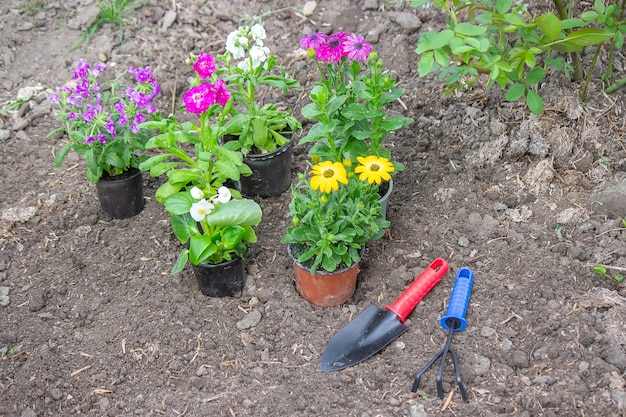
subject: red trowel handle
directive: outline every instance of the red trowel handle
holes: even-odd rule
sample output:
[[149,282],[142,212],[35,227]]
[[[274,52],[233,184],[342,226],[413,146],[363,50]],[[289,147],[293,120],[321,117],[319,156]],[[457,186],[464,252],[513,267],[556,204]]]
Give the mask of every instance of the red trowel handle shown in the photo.
[[402,323],[404,323],[409,314],[414,310],[419,303],[424,297],[438,282],[447,272],[449,268],[448,263],[443,259],[437,258],[420,274],[400,296],[391,306],[386,306],[386,309],[394,312]]

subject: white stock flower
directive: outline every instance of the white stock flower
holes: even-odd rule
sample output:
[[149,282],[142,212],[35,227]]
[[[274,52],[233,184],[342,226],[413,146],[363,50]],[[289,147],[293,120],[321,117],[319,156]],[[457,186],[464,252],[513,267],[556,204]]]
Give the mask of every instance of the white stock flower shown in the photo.
[[233,59],[242,59],[245,55],[245,50],[241,43],[241,39],[245,39],[244,46],[248,44],[247,39],[240,37],[237,31],[235,31],[228,34],[226,42],[226,49],[231,55]]
[[198,200],[202,199],[204,196],[204,195],[203,191],[198,188],[194,186],[190,191],[191,196],[195,199]]
[[222,186],[218,189],[217,200],[218,202],[223,203],[227,203],[231,198],[232,197],[230,189],[224,186]]
[[205,199],[200,200],[200,201],[193,204],[190,209],[190,214],[195,221],[199,222],[204,220],[205,216],[209,214],[215,206],[209,202]]
[[266,61],[269,56],[270,52],[269,48],[265,47],[256,46],[252,46],[250,50],[250,56],[252,60],[252,68],[256,68],[262,65]]
[[250,32],[253,40],[255,41],[259,41],[266,38],[266,32],[264,28],[261,24],[256,24],[251,27]]

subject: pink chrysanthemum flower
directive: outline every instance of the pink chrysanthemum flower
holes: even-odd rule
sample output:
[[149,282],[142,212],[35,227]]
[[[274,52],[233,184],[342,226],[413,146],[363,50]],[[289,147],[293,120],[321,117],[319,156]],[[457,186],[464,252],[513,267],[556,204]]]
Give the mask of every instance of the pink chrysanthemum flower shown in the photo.
[[325,44],[320,45],[316,52],[316,59],[321,60],[325,62],[331,62],[338,63],[344,55],[344,43],[347,37],[347,35],[343,32],[338,32],[329,36]]
[[211,105],[215,103],[215,93],[211,84],[203,83],[192,88],[184,94],[183,100],[186,108],[190,113],[200,114],[205,112]]
[[327,35],[323,33],[319,32],[313,32],[306,35],[301,39],[300,44],[301,48],[305,50],[312,49],[316,50],[327,41]]
[[200,78],[206,79],[211,78],[216,69],[214,58],[210,54],[202,52],[198,57],[196,61],[193,66],[193,68],[198,74]]
[[344,52],[348,58],[352,60],[356,60],[361,62],[365,61],[368,57],[371,51],[371,44],[368,43],[363,36],[353,34],[348,36],[344,43]]

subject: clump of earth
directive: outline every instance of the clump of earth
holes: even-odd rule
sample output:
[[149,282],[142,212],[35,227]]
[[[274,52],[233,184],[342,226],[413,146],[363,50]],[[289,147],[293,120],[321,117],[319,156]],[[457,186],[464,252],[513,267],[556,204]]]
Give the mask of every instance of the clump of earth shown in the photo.
[[[279,1],[148,1],[130,14],[121,42],[119,26],[104,24],[88,42],[69,52],[99,13],[95,0],[49,1],[8,0],[0,5],[0,102],[7,111],[0,118],[2,192],[0,196],[0,416],[343,416],[625,416],[626,290],[613,279],[626,268],[626,162],[623,90],[606,96],[595,78],[584,104],[577,99],[581,85],[551,73],[539,90],[547,104],[542,115],[532,115],[522,103],[506,103],[500,90],[479,88],[445,96],[437,76],[419,78],[414,48],[421,33],[445,26],[445,16],[435,8],[411,8],[407,2],[384,2],[380,0],[297,2]],[[368,245],[353,298],[340,307],[314,308],[295,292],[292,262],[280,240],[288,224],[289,191],[277,197],[256,198],[264,213],[248,260],[246,287],[239,297],[211,298],[200,293],[190,267],[175,276],[169,273],[181,247],[171,232],[169,218],[153,194],[164,179],[145,176],[146,208],[136,217],[112,220],[100,210],[95,187],[84,179],[84,163],[74,154],[58,169],[53,161],[65,138],[46,134],[59,127],[46,96],[69,82],[79,57],[118,69],[150,65],[164,90],[159,105],[164,112],[176,111],[192,70],[184,62],[191,52],[223,53],[226,35],[240,25],[262,20],[267,32],[266,44],[303,87],[287,96],[267,92],[265,98],[294,111],[306,129],[311,125],[300,116],[316,72],[299,48],[299,38],[312,31],[346,31],[365,35],[407,93],[389,111],[415,119],[415,123],[389,138],[386,146],[407,169],[396,176],[387,215],[391,225],[385,237]],[[329,338],[371,304],[389,306],[434,258],[446,258],[451,270],[407,318],[408,331],[370,359],[338,372],[319,372],[320,359]],[[435,367],[424,376],[416,392],[410,391],[416,374],[444,345],[447,333],[440,326],[457,270],[469,267],[476,276],[467,313],[468,326],[451,340],[470,401],[462,402],[449,359],[443,373],[444,400],[437,398]],[[307,147],[295,146],[292,177],[306,169]],[[620,50],[615,59],[616,78],[624,77],[624,53]],[[606,265],[606,277],[592,273],[594,265]],[[583,53],[584,62],[591,61],[593,50]]]

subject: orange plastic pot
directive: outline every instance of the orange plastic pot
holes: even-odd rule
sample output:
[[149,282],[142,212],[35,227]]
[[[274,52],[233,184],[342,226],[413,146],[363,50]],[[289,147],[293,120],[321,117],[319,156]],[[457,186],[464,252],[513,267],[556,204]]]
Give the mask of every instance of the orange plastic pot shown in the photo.
[[351,298],[354,293],[356,288],[357,276],[360,269],[358,262],[351,266],[334,272],[318,271],[313,275],[309,269],[298,262],[291,252],[291,247],[288,245],[288,252],[294,263],[295,285],[299,295],[313,305],[321,307],[331,307],[341,305]]

